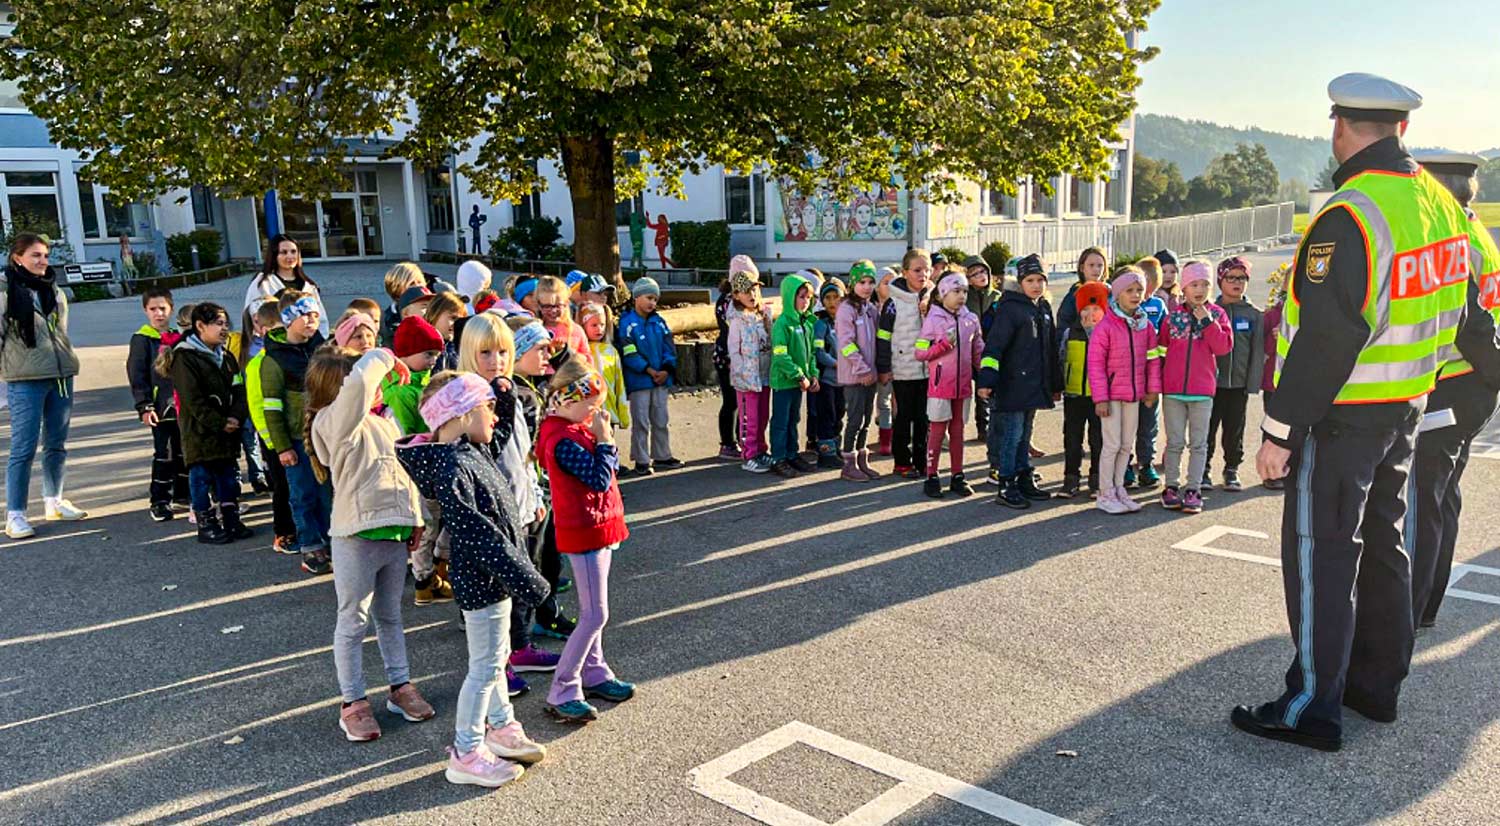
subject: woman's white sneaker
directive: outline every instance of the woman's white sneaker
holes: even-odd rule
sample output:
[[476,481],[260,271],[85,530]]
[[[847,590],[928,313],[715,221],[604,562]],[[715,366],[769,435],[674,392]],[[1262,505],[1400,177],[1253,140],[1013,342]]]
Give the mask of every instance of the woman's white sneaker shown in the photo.
[[489,788],[496,788],[520,778],[525,771],[522,765],[497,757],[482,743],[461,757],[451,745],[448,749],[449,759],[445,774],[446,779],[451,783],[462,785],[477,785]]
[[87,512],[74,506],[69,500],[60,497],[46,500],[45,519],[49,521],[76,521],[84,519],[88,516]]
[[35,533],[23,512],[12,512],[8,514],[5,531],[8,538],[13,539],[23,539],[32,537]]

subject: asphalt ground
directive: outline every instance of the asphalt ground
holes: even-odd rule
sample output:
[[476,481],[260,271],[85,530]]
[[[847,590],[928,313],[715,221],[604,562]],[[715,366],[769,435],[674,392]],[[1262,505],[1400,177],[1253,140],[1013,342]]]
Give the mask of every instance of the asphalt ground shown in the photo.
[[[928,501],[914,482],[840,483],[831,472],[783,483],[715,461],[717,396],[680,395],[672,401],[674,445],[687,468],[622,485],[633,534],[616,557],[605,646],[609,661],[640,693],[582,729],[543,716],[546,674],[516,704],[518,716],[551,753],[517,784],[495,792],[446,784],[441,775],[467,653],[452,605],[404,608],[413,677],[439,714],[416,726],[383,712],[383,674],[374,644],[365,645],[365,668],[383,738],[351,745],[339,733],[331,645],[334,608],[331,579],[311,579],[270,549],[269,506],[255,499],[256,539],[221,548],[196,545],[185,519],[157,525],[143,511],[151,440],[130,414],[120,346],[84,348],[70,443],[69,496],[93,515],[81,524],[40,523],[37,539],[0,544],[0,571],[9,587],[0,609],[0,823],[587,824],[1008,823],[957,801],[909,792],[913,770],[969,802],[1006,798],[1028,806],[1039,824],[1489,824],[1500,820],[1497,604],[1450,595],[1437,628],[1421,635],[1397,724],[1379,725],[1350,714],[1342,753],[1324,754],[1250,738],[1228,725],[1230,706],[1275,697],[1292,654],[1278,568],[1172,547],[1185,541],[1241,554],[1275,557],[1274,542],[1249,535],[1198,536],[1214,526],[1276,535],[1281,499],[1261,489],[1210,495],[1204,514],[1187,517],[1152,508],[1134,516],[1106,517],[1083,500],[1055,501],[1017,514],[994,505],[992,487],[967,500]],[[855,761],[795,742],[728,773],[751,817],[694,789],[694,770],[796,722],[859,746]],[[1470,468],[1458,561],[1500,570],[1500,519],[1492,509],[1500,467],[1481,456]],[[1039,467],[1050,487],[1060,479],[1060,413],[1038,416]],[[1500,598],[1500,578],[1474,571],[1456,587]],[[73,329],[98,329],[92,305],[76,308]],[[982,446],[968,444],[970,478],[982,476]]]

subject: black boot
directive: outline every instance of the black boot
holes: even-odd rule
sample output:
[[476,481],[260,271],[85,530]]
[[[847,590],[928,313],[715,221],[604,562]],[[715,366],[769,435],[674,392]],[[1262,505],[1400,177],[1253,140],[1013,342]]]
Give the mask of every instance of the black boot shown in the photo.
[[1031,502],[1022,493],[1019,486],[1019,474],[1003,478],[1003,484],[996,498],[996,503],[1013,509],[1026,509],[1031,506]]
[[211,508],[210,510],[195,512],[197,524],[197,539],[199,543],[206,544],[222,545],[233,541],[232,537],[221,527],[217,516]]
[[240,511],[238,503],[220,503],[220,510],[224,531],[234,540],[241,540],[251,538],[254,534],[253,530],[243,524],[240,517]]
[[957,473],[953,475],[950,483],[949,490],[957,496],[962,497],[967,497],[972,495],[974,491],[972,487],[965,479],[963,473]]
[[943,490],[938,476],[934,475],[927,477],[923,487],[924,494],[932,498],[939,499],[943,497]]
[[1037,481],[1034,474],[1028,470],[1017,475],[1017,486],[1022,496],[1031,501],[1045,501],[1051,498],[1049,494],[1039,489],[1037,485]]

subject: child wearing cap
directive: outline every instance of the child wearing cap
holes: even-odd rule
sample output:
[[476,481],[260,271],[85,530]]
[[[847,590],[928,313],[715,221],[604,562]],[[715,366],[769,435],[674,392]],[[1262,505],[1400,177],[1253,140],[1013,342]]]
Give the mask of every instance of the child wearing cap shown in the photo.
[[770,470],[773,463],[769,454],[766,436],[771,411],[770,398],[771,338],[772,318],[768,309],[762,304],[759,280],[746,269],[730,274],[725,294],[732,302],[727,312],[726,346],[728,366],[724,373],[730,383],[736,398],[732,408],[738,411],[739,442],[742,446],[743,470],[753,473],[763,473]]
[[523,775],[523,766],[544,758],[546,749],[526,736],[505,693],[496,686],[508,655],[511,600],[535,606],[550,590],[527,556],[517,506],[499,467],[482,449],[493,437],[495,418],[491,387],[477,375],[448,372],[434,376],[422,394],[420,411],[432,434],[407,437],[397,444],[396,456],[423,497],[438,501],[449,522],[452,537],[454,597],[464,617],[469,666],[455,706],[455,736],[445,774],[449,782],[495,788]]
[[[1200,484],[1207,458],[1208,430],[1217,380],[1217,358],[1228,352],[1232,345],[1227,314],[1217,305],[1210,302],[1210,269],[1203,261],[1189,261],[1181,270],[1182,303],[1165,318],[1159,332],[1159,347],[1164,348],[1162,404],[1167,440],[1164,462],[1166,485],[1160,498],[1163,508],[1194,514],[1202,511]],[[1189,454],[1186,484],[1180,488],[1178,483],[1184,446]]]
[[455,325],[459,319],[466,317],[466,309],[462,300],[455,292],[440,292],[432,297],[424,314],[425,320],[439,333],[443,340],[443,347],[437,362],[433,367],[434,373],[457,368],[458,360],[458,347],[455,334]]
[[[995,288],[992,273],[988,262],[979,255],[968,256],[963,264],[968,283],[968,294],[965,306],[981,320],[981,336],[987,336],[995,312],[1002,297],[1001,291]],[[974,417],[978,439],[983,440],[987,437],[989,418],[989,405],[980,403],[975,405]],[[977,392],[978,372],[975,376]]]
[[315,575],[331,573],[328,539],[331,491],[316,478],[308,461],[304,439],[304,379],[312,355],[325,341],[319,330],[321,306],[316,298],[304,293],[287,289],[276,303],[283,326],[266,334],[265,357],[260,361],[259,384],[268,438],[267,443],[286,472],[291,510],[296,525],[303,571]]
[[512,287],[512,299],[522,307],[526,312],[534,317],[539,317],[537,302],[537,298],[535,294],[538,284],[538,278],[531,276],[518,277]]
[[1217,269],[1219,293],[1217,303],[1227,313],[1234,340],[1233,348],[1218,359],[1218,380],[1208,432],[1208,451],[1202,484],[1204,490],[1212,490],[1210,471],[1214,456],[1214,440],[1221,427],[1224,459],[1223,482],[1225,491],[1240,491],[1242,487],[1238,475],[1238,468],[1244,457],[1243,445],[1248,395],[1260,393],[1265,359],[1263,313],[1246,295],[1251,269],[1250,261],[1242,256],[1234,256],[1220,262]]
[[657,468],[674,469],[682,466],[682,462],[673,456],[670,443],[669,393],[676,373],[676,354],[673,334],[656,309],[661,294],[660,287],[654,279],[642,277],[632,285],[632,307],[622,315],[617,336],[623,363],[632,421],[631,457],[635,465],[634,471],[623,471],[621,476],[651,476]]
[[477,311],[474,302],[478,299],[479,294],[489,289],[493,276],[491,270],[484,264],[475,260],[467,260],[459,265],[455,278],[457,292],[469,301],[466,308],[471,314]]
[[391,303],[389,309],[381,314],[378,338],[381,346],[390,347],[394,340],[395,329],[403,318],[400,302],[407,290],[417,287],[426,288],[426,279],[419,266],[413,262],[403,261],[392,266],[384,276],[383,287]]
[[868,430],[875,410],[878,385],[875,366],[878,311],[874,303],[877,289],[874,262],[864,259],[854,263],[850,271],[850,290],[835,312],[835,328],[837,351],[837,378],[845,397],[847,420],[844,430],[842,450],[843,471],[840,478],[848,481],[863,482],[881,477],[870,465],[867,444]]
[[951,491],[962,498],[973,494],[972,487],[965,481],[963,471],[963,428],[969,414],[977,369],[984,350],[979,318],[965,307],[968,289],[967,279],[959,272],[947,272],[939,281],[936,290],[937,300],[928,311],[915,344],[915,358],[927,366],[926,417],[929,423],[926,444],[924,493],[933,498],[942,498],[943,491],[937,474],[945,433],[949,442]]
[[1076,282],[1070,288],[1059,308],[1056,321],[1059,329],[1069,329],[1076,324],[1077,303],[1074,299],[1077,291],[1086,283],[1095,282],[1103,282],[1108,265],[1108,257],[1100,247],[1089,247],[1081,252],[1076,267]]
[[1028,508],[1032,502],[1050,498],[1036,486],[1029,449],[1036,410],[1052,408],[1062,388],[1053,314],[1046,297],[1047,275],[1040,257],[1034,254],[1017,261],[1017,278],[1007,279],[985,343],[978,383],[981,400],[991,406],[991,426],[986,438],[991,476],[999,486],[996,503],[1016,509]]
[[820,387],[814,349],[812,306],[815,299],[811,283],[801,274],[786,276],[780,287],[783,310],[772,325],[770,379],[771,395],[770,440],[771,470],[783,478],[796,478],[799,474],[815,471],[815,467],[801,458],[798,449],[798,427],[804,395],[816,393]]
[[835,277],[829,277],[820,289],[818,295],[820,307],[814,314],[814,353],[819,372],[819,391],[810,397],[811,406],[814,411],[815,437],[817,441],[817,466],[823,468],[840,468],[842,464],[839,447],[841,431],[845,414],[845,397],[838,381],[837,358],[837,344],[834,321],[838,306],[844,300],[845,290],[843,282]]
[[610,311],[607,305],[596,303],[584,303],[579,310],[579,323],[588,341],[592,364],[604,379],[606,388],[605,411],[610,414],[613,426],[629,430],[631,426],[628,395],[626,391],[620,354],[612,342],[615,330]]
[[259,334],[250,340],[246,353],[248,359],[245,364],[244,380],[248,411],[257,439],[257,445],[271,495],[274,537],[272,547],[275,552],[288,555],[299,553],[296,524],[290,506],[290,491],[286,468],[278,461],[276,454],[270,447],[271,435],[265,418],[265,401],[261,386],[262,364],[266,357],[265,346],[271,332],[282,327],[277,303],[265,302],[253,312],[253,329]]
[[1137,430],[1139,402],[1155,405],[1161,389],[1161,360],[1149,357],[1157,342],[1149,320],[1140,309],[1145,293],[1144,275],[1138,267],[1126,266],[1117,270],[1110,284],[1111,298],[1109,309],[1091,334],[1088,357],[1089,382],[1097,414],[1101,417],[1103,443],[1100,462],[1101,491],[1097,503],[1098,509],[1113,515],[1139,511],[1142,507],[1130,498],[1123,482]]
[[1064,477],[1062,485],[1056,494],[1060,498],[1074,498],[1079,492],[1082,476],[1083,449],[1086,435],[1089,453],[1088,489],[1092,498],[1099,492],[1098,468],[1102,441],[1102,424],[1096,412],[1088,380],[1088,353],[1090,334],[1108,309],[1110,288],[1098,281],[1079,285],[1073,293],[1072,325],[1068,327],[1059,326],[1061,372],[1063,380],[1064,444]]

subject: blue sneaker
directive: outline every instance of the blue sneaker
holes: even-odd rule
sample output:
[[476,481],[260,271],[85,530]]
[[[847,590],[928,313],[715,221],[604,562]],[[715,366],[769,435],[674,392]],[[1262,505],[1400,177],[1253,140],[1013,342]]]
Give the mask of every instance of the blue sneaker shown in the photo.
[[575,628],[575,623],[566,617],[560,615],[548,623],[535,622],[532,630],[533,634],[560,640],[567,640]]
[[508,665],[505,668],[505,674],[507,682],[507,693],[509,698],[513,699],[526,694],[529,690],[529,684]]
[[625,702],[634,696],[635,690],[634,684],[616,679],[612,679],[596,685],[584,687],[584,693],[586,697],[596,698],[617,703]]
[[1123,485],[1128,488],[1136,486],[1136,472],[1134,466],[1128,466],[1124,474]]
[[574,700],[559,705],[545,704],[544,711],[551,716],[565,722],[571,722],[586,723],[597,719],[597,710],[587,702],[579,700]]

